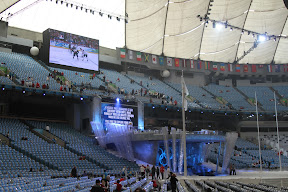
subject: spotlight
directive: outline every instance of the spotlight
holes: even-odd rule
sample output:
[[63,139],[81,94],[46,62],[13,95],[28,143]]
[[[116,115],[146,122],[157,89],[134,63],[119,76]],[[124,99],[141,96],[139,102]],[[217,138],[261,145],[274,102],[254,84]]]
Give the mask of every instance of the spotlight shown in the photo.
[[5,87],[2,87],[3,92],[5,89]]
[[227,113],[224,114],[227,115]]
[[82,97],[80,97],[80,100],[83,101],[85,99]]
[[63,100],[65,97],[63,94],[62,96]]
[[240,114],[237,113],[236,115],[238,116]]
[[45,94],[47,93],[43,93],[43,96],[47,95]]
[[201,114],[203,114],[203,111],[201,111]]
[[154,109],[155,109],[155,106],[151,107]]
[[23,90],[22,93],[25,94],[25,90]]
[[258,37],[258,41],[261,42],[263,42],[267,40],[267,39],[266,35],[259,35]]
[[221,30],[223,28],[223,24],[221,23],[216,23],[216,29]]
[[121,100],[118,98],[116,98],[116,101],[119,102]]
[[167,108],[164,109],[167,111]]
[[178,109],[177,111],[179,112],[181,110]]
[[189,110],[189,113],[191,113],[191,110]]

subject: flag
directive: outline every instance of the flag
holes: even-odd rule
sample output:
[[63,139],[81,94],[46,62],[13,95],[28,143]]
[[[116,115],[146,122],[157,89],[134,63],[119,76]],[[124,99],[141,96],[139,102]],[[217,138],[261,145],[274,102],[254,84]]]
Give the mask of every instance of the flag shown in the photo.
[[182,74],[181,78],[182,92],[183,96],[184,94],[184,100],[182,96],[182,101],[184,108],[185,111],[187,111],[188,107],[188,103],[186,97],[187,96],[189,95],[189,92],[186,85]]
[[213,66],[213,70],[216,71],[218,70],[218,66],[217,63],[214,63]]
[[225,64],[223,63],[221,63],[220,68],[221,71],[225,71]]
[[260,64],[262,65],[258,65],[259,68],[264,68],[264,65]]
[[205,61],[205,69],[208,70],[210,69],[210,62]]
[[192,69],[196,68],[195,67],[194,64],[194,60],[190,60],[191,68]]
[[152,55],[152,62],[153,64],[157,64],[157,56],[156,55]]
[[163,57],[159,57],[159,63],[160,65],[164,65],[164,58]]
[[268,72],[272,72],[272,65],[267,65],[267,70]]
[[197,69],[201,69],[202,67],[202,61],[198,60],[197,63]]
[[284,67],[284,72],[288,72],[288,64],[285,64]]
[[120,56],[121,58],[125,58],[126,56],[126,50],[124,49],[120,49]]
[[128,51],[129,59],[132,60],[133,60],[133,51],[131,50]]
[[240,68],[241,69],[239,64],[236,64],[235,72],[236,70],[236,72],[240,72]]
[[251,71],[253,72],[257,72],[257,68],[255,64],[252,64],[251,67]]
[[149,62],[149,54],[144,54],[145,58],[145,62]]
[[228,72],[233,72],[233,65],[228,63],[227,66],[228,64]]
[[248,72],[249,68],[248,70],[248,65],[246,63],[243,67],[243,71],[246,72]]
[[180,65],[179,66],[180,62],[178,58],[175,58],[175,67],[179,67]]
[[280,72],[281,71],[280,66],[281,65],[275,65],[275,72]]
[[172,66],[172,58],[168,58],[167,56],[167,66]]
[[137,52],[137,61],[141,61],[142,60],[142,56],[141,52]]
[[183,68],[186,68],[187,66],[187,64],[186,59],[183,59]]

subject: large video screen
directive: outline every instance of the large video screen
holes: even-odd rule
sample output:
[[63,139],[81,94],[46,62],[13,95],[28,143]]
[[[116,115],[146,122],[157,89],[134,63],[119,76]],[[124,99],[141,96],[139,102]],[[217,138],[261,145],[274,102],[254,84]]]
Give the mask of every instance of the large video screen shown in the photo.
[[122,105],[119,103],[114,104],[108,103],[102,103],[102,121],[104,129],[107,130],[107,124],[112,123],[124,125],[128,125],[132,127],[134,126],[138,126],[137,107],[133,106]]
[[80,68],[97,71],[99,70],[99,40],[92,39],[85,37],[64,32],[55,30],[53,29],[49,29],[50,42],[49,53],[49,63],[61,64],[67,66]]

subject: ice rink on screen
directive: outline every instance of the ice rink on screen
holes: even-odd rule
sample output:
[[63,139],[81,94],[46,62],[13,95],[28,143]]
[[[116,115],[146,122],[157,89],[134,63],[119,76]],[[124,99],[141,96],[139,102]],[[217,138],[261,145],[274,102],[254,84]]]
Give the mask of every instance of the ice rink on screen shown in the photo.
[[[82,54],[80,51],[78,55],[78,60],[76,56],[75,56],[73,60],[73,55],[70,50],[66,48],[62,48],[58,47],[50,46],[50,57],[49,62],[52,63],[64,65],[74,67],[81,68],[98,71],[99,67],[98,68],[99,58],[99,54],[86,52],[88,56],[88,62],[86,58],[82,59]],[[82,48],[79,45],[78,49]]]

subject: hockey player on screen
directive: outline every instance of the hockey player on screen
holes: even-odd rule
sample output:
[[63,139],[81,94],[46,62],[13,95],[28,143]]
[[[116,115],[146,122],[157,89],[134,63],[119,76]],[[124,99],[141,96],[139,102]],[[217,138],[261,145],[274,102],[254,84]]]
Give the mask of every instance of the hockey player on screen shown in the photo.
[[78,50],[74,50],[73,53],[73,60],[76,55],[77,59],[78,61],[78,57],[79,51]]
[[85,57],[88,62],[88,55],[85,51],[85,50],[80,48],[80,49],[82,52],[82,60],[83,62]]

